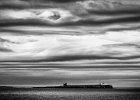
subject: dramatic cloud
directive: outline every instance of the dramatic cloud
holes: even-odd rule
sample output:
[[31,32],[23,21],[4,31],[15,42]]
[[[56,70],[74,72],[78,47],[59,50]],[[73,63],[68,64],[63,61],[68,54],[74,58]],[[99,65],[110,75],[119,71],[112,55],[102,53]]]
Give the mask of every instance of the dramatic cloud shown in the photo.
[[[136,0],[132,4],[132,1],[128,0],[69,0],[1,0],[0,3],[0,81],[1,79],[0,85],[19,85],[23,84],[30,85],[61,84],[62,82],[79,83],[84,82],[92,83],[93,81],[98,82],[102,82],[102,81],[119,86],[124,86],[125,81],[127,86],[138,86],[139,81],[140,55],[140,12],[139,8],[140,6],[140,2]],[[40,81],[35,83],[35,80]]]

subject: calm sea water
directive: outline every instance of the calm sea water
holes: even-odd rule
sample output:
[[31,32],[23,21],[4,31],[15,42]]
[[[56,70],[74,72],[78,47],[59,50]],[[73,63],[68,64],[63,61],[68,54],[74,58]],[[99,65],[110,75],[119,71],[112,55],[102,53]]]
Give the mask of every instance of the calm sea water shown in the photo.
[[99,89],[95,90],[91,89],[15,89],[17,90],[12,90],[0,91],[0,100],[140,100],[140,91],[134,90],[126,90],[128,89],[122,90],[115,90],[117,89],[109,90],[103,90]]

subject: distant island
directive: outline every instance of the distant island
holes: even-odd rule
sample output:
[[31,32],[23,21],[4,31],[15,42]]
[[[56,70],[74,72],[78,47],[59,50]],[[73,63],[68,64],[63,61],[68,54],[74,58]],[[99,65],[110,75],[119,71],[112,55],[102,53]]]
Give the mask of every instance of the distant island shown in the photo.
[[112,89],[114,87],[111,85],[109,85],[102,83],[95,85],[69,85],[66,83],[65,83],[61,86],[54,86],[40,87],[33,87],[36,88],[108,88]]

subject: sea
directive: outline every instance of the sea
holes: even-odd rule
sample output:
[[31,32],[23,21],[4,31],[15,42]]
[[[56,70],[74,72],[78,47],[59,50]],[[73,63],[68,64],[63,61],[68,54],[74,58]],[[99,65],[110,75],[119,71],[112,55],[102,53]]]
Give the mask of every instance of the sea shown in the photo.
[[57,88],[59,89],[53,88],[8,88],[4,89],[1,89],[0,92],[0,100],[140,100],[140,88],[123,88],[105,89],[82,89],[78,88],[74,89],[75,88],[71,89]]

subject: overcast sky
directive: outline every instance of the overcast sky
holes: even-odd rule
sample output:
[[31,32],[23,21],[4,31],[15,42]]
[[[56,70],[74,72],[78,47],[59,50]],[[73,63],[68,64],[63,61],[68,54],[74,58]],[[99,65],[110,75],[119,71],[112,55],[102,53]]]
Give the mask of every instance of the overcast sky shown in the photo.
[[67,81],[70,84],[94,84],[102,82],[113,85],[117,87],[139,87],[140,81],[140,0],[72,0],[0,0],[0,85],[59,85]]

